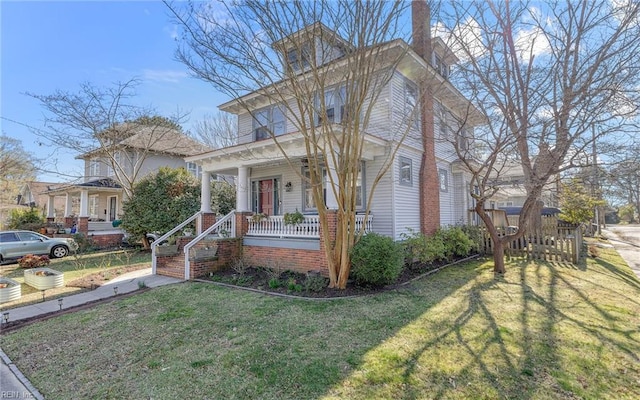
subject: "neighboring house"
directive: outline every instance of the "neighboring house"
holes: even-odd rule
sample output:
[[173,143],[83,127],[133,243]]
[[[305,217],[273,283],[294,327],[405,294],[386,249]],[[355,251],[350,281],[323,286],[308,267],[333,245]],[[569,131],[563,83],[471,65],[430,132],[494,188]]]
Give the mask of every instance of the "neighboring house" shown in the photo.
[[[435,37],[432,44],[433,54],[425,59],[401,39],[382,44],[384,51],[404,53],[402,61],[376,104],[365,132],[366,151],[362,154],[359,187],[358,210],[363,212],[369,197],[373,196],[370,216],[356,215],[356,226],[401,240],[403,234],[421,230],[423,217],[431,227],[470,223],[468,210],[474,206],[469,193],[470,175],[458,160],[451,141],[458,140],[461,146],[468,146],[475,125],[484,124],[484,117],[447,81],[450,64],[457,61],[441,40]],[[238,144],[185,159],[202,167],[203,174],[223,174],[236,176],[237,204],[233,225],[236,235],[243,237],[242,256],[251,263],[258,265],[277,264],[304,272],[325,267],[322,239],[319,232],[317,210],[309,188],[299,174],[306,175],[308,162],[304,139],[291,122],[294,118],[276,104],[270,104],[261,93],[265,88],[221,105],[219,109],[238,115]],[[336,38],[336,34],[317,22],[305,29],[322,33],[309,43],[298,43],[297,48],[316,49],[309,52],[328,63],[338,63],[349,45],[345,40],[323,41],[321,37]],[[438,94],[433,100],[433,124],[407,121],[406,109],[420,103],[417,80],[431,75]],[[398,132],[405,128],[412,123],[410,137],[402,144],[390,168],[374,192],[370,192],[370,184],[387,158]],[[325,115],[338,127],[344,115],[344,106],[340,100],[341,86],[339,82],[328,92],[316,94],[325,96]],[[201,272],[191,267],[189,260],[173,265],[164,260],[157,262],[154,254],[154,269],[159,273],[189,278]],[[424,137],[435,139],[430,157],[435,157],[435,165],[427,172],[429,180],[420,176]],[[305,222],[295,229],[283,224],[283,214],[300,210],[305,216]],[[302,68],[299,59],[283,53],[282,59],[291,63],[290,68]],[[330,190],[324,190],[327,209],[336,208],[336,200],[332,198]],[[280,145],[297,171],[292,169],[268,131],[278,136]],[[467,120],[461,134],[455,139],[452,132],[459,132],[456,121]],[[202,211],[207,212],[208,203],[203,185]],[[250,217],[255,213],[267,214],[266,221]],[[256,104],[250,113],[242,104]],[[278,45],[273,48],[287,50],[286,46]],[[331,174],[331,166],[326,166],[326,174]],[[231,222],[225,222],[224,228],[231,227]],[[323,184],[331,185],[328,176]],[[300,80],[306,75],[301,70]],[[471,114],[463,117],[470,108]]]
[[[162,128],[162,132],[143,125],[135,128],[127,127],[128,134],[123,139],[115,141],[106,149],[97,149],[76,157],[85,161],[85,170],[83,182],[61,185],[46,192],[50,204],[54,204],[57,199],[62,199],[66,227],[77,224],[79,232],[89,232],[96,236],[99,232],[114,233],[121,233],[112,227],[113,221],[121,217],[123,200],[126,196],[126,185],[130,188],[143,177],[156,171],[161,167],[184,167],[197,177],[201,176],[199,167],[191,162],[185,162],[184,157],[200,153],[209,149],[197,141],[174,129]],[[50,210],[47,216],[50,220],[57,216]],[[105,156],[107,150],[112,156]],[[78,206],[74,207],[75,202]]]
[[[493,184],[498,187],[498,191],[485,205],[486,208],[491,209],[509,207],[521,207],[527,198],[527,194],[524,185],[524,175],[521,164],[512,162],[505,165],[500,172],[499,177]],[[544,207],[559,207],[559,179],[553,177],[544,187],[540,199],[543,203]]]
[[[26,183],[21,187],[16,200],[16,204],[27,207],[35,207],[42,211],[42,215],[48,215],[50,214],[48,209],[49,205],[47,192],[61,185],[59,183],[55,183],[30,181]],[[53,211],[54,217],[63,217],[65,204],[63,198],[56,198],[53,207]]]

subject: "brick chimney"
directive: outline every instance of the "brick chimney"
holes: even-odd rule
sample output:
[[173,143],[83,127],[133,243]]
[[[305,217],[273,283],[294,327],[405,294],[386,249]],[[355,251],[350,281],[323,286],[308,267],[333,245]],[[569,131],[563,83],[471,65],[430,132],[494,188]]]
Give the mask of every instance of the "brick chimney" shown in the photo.
[[[439,176],[436,164],[435,151],[434,120],[434,99],[426,78],[419,82],[421,97],[421,128],[423,147],[423,152],[420,169],[420,226],[421,232],[427,235],[433,235],[440,226]],[[432,51],[430,29],[430,9],[426,0],[413,0],[412,5],[412,46],[415,52],[427,62],[431,66],[431,57]]]

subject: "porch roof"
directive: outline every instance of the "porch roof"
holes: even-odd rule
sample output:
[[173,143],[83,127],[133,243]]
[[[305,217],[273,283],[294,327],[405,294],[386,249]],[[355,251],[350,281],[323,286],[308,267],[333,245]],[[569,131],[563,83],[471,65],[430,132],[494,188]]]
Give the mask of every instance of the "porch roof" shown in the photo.
[[62,194],[78,192],[82,190],[88,190],[91,192],[121,192],[123,187],[111,178],[101,178],[90,181],[74,184],[70,184],[54,188],[45,192],[47,195],[62,195]]
[[[185,162],[194,162],[200,164],[204,171],[222,174],[235,175],[238,167],[252,167],[286,161],[286,157],[293,159],[307,157],[304,135],[298,132],[278,136],[275,140],[273,138],[227,147],[202,154],[185,158]],[[388,145],[387,141],[367,133],[364,137],[364,150],[362,156],[362,160],[372,160],[387,153]]]

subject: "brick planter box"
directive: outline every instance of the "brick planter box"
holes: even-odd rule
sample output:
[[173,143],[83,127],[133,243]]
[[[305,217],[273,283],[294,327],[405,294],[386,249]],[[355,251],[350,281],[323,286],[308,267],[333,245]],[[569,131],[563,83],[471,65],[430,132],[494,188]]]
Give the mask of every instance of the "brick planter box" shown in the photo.
[[157,246],[155,252],[156,252],[156,256],[173,256],[178,254],[178,245],[176,244],[174,245],[161,245]]
[[26,284],[33,287],[38,290],[44,290],[64,286],[64,277],[62,272],[47,268],[35,268],[35,269],[24,270],[24,278]]

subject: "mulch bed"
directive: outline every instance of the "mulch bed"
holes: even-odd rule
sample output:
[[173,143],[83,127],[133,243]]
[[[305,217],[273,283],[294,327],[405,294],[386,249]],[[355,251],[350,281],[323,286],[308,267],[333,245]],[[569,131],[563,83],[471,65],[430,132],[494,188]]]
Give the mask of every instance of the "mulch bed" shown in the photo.
[[340,298],[369,295],[397,289],[420,277],[436,272],[444,267],[477,257],[473,256],[459,259],[452,262],[442,262],[425,264],[417,262],[410,265],[406,265],[397,281],[393,284],[382,287],[367,287],[359,286],[350,280],[347,285],[346,289],[334,289],[326,287],[329,279],[325,279],[325,283],[322,287],[315,290],[308,290],[305,284],[309,275],[290,271],[283,271],[277,278],[277,285],[271,284],[275,277],[273,272],[262,268],[249,267],[241,271],[230,269],[216,272],[202,281],[211,281],[229,285],[238,286],[279,295],[284,295],[313,298]]
[[100,272],[82,277],[66,283],[66,286],[75,287],[93,290],[102,285],[109,283],[113,278],[126,273],[138,270],[142,268],[148,268],[148,266],[140,266],[136,266],[113,268],[106,271]]

